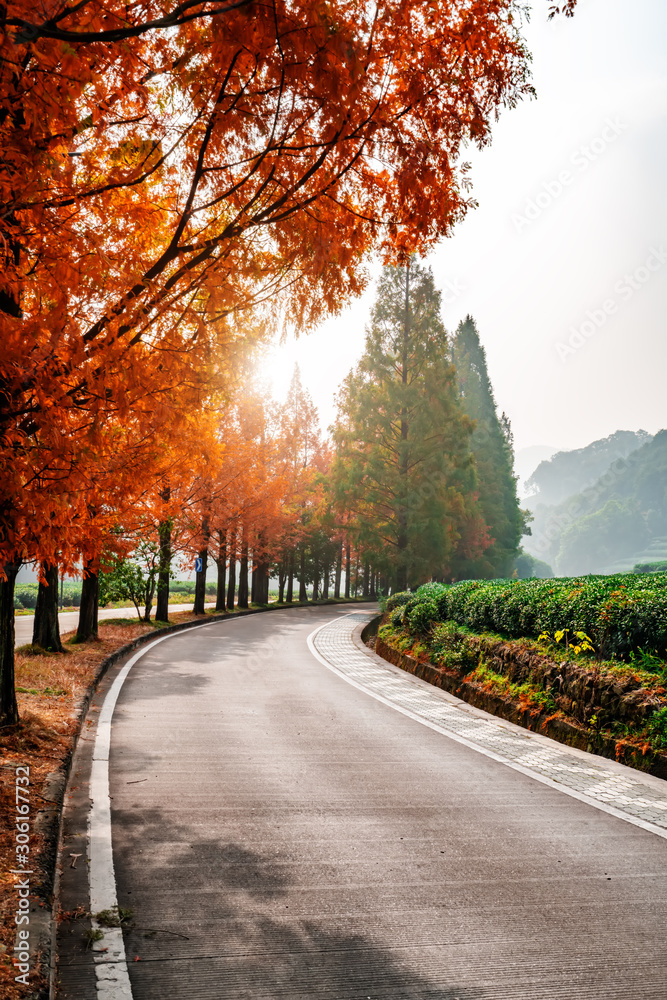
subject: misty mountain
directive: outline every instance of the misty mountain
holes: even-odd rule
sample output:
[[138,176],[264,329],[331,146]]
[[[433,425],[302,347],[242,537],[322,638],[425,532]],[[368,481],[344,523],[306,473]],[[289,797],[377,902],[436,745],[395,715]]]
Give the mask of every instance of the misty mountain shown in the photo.
[[[559,575],[613,572],[631,568],[636,562],[648,562],[667,557],[667,431],[662,430],[653,438],[640,431],[646,443],[627,454],[616,457],[596,480],[558,504],[535,503],[533,533],[524,546],[531,554],[549,562]],[[610,451],[624,449],[632,432],[619,432],[571,455],[579,455],[588,452],[592,460],[605,442],[612,442]],[[581,458],[577,458],[570,468],[576,469]],[[531,478],[536,479],[541,466]]]
[[540,463],[549,459],[561,449],[548,445],[535,445],[516,450],[514,458],[514,473],[518,477],[517,484],[518,491],[521,498],[527,493],[526,482]]
[[594,484],[616,460],[625,458],[652,439],[644,430],[634,431],[618,431],[606,438],[598,440],[581,449],[558,452],[547,460],[541,462],[526,482],[525,491],[527,495],[523,503],[534,511],[539,504],[556,505]]

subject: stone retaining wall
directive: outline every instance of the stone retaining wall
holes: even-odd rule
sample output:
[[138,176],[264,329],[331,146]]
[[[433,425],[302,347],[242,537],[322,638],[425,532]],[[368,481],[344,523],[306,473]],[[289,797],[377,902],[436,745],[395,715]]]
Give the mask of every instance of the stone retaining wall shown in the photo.
[[[517,648],[508,643],[479,636],[466,636],[466,653],[460,669],[448,669],[395,650],[378,636],[374,642],[375,651],[389,662],[457,696],[469,703],[530,730],[542,733],[565,744],[610,758],[663,778],[667,779],[667,754],[642,750],[621,740],[604,736],[599,730],[603,723],[618,719],[627,723],[641,723],[664,702],[658,695],[642,688],[637,680],[606,676],[577,663],[558,663],[527,649]],[[463,679],[480,663],[480,657],[487,667],[518,685],[529,680],[550,691],[559,709],[557,714],[523,707],[510,697],[488,691],[478,682]],[[596,715],[595,725],[588,723],[592,715]]]

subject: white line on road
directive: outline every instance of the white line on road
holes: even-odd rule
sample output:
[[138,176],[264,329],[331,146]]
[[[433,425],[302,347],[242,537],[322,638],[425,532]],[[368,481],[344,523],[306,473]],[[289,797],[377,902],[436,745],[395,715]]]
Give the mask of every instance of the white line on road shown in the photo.
[[[515,761],[496,754],[491,750],[465,738],[445,727],[429,720],[353,679],[345,670],[341,670],[323,656],[316,648],[314,640],[320,631],[331,626],[333,622],[325,622],[308,636],[307,641],[310,651],[317,660],[348,683],[378,701],[423,725],[487,757],[595,808],[659,836],[667,840],[667,830],[591,797],[522,765]],[[370,655],[358,651],[353,647],[358,656],[370,660]],[[413,679],[406,676],[406,683],[412,684]],[[388,679],[394,679],[388,668]],[[426,692],[429,686],[424,682]],[[385,662],[378,657],[381,663]]]
[[[132,1000],[132,993],[121,927],[103,926],[94,917],[102,911],[118,912],[117,890],[113,859],[109,781],[109,763],[112,716],[123,684],[134,664],[146,653],[163,640],[184,635],[184,630],[159,637],[134,654],[117,675],[103,701],[98,722],[93,753],[90,787],[91,805],[88,824],[90,904],[93,930],[103,931],[103,938],[93,944],[98,1000]],[[212,625],[218,622],[209,622],[192,627],[189,631]]]

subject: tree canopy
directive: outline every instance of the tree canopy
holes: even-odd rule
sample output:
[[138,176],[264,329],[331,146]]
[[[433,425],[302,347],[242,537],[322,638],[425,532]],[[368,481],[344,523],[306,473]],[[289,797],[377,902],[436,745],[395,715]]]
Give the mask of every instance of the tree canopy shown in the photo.
[[474,319],[468,315],[460,325],[452,339],[451,358],[456,370],[461,403],[464,412],[476,422],[471,444],[475,460],[479,501],[483,517],[488,527],[491,543],[485,551],[482,559],[469,566],[470,575],[493,576],[510,576],[521,538],[526,526],[518,501],[513,466],[513,454],[510,424],[504,413],[499,419],[487,366],[485,350],[481,344]]
[[462,561],[475,559],[489,542],[474,495],[475,476],[469,442],[473,426],[459,406],[455,371],[449,359],[448,339],[439,314],[440,298],[430,271],[411,261],[405,268],[385,268],[379,282],[377,298],[367,332],[365,350],[357,368],[349,375],[339,396],[339,418],[333,433],[336,452],[333,473],[339,503],[351,513],[358,545],[383,567],[396,590],[434,576],[439,578],[455,576]]
[[[131,6],[119,0],[10,0],[0,7],[0,343],[0,718],[13,718],[5,696],[12,683],[11,587],[21,560],[72,569],[83,562],[93,568],[117,525],[170,524],[179,497],[193,509],[242,449],[235,422],[228,442],[215,414],[233,405],[236,384],[254,350],[277,325],[303,330],[365,287],[369,254],[397,264],[435,245],[472,207],[464,151],[471,142],[484,147],[498,112],[531,93],[528,55],[521,34],[523,7],[518,0],[402,0],[370,6],[357,0],[270,0],[144,0]],[[203,544],[207,522],[201,505],[190,531]]]

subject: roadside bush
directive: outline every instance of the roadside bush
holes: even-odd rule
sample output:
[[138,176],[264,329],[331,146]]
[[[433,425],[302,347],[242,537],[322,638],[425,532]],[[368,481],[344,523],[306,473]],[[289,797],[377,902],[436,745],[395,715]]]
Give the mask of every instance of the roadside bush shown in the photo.
[[392,595],[393,608],[404,607],[403,625],[413,634],[427,634],[436,622],[454,622],[475,632],[493,631],[511,638],[537,638],[543,631],[551,634],[561,629],[583,632],[590,636],[596,649],[602,656],[628,658],[639,651],[656,655],[664,659],[667,654],[667,573],[656,573],[552,579],[465,581],[451,585],[429,583],[414,593]]
[[386,608],[387,612],[393,611],[396,608],[405,606],[413,595],[409,592],[402,592],[393,594],[386,599]]
[[67,607],[80,607],[81,599],[81,585],[66,585],[63,589],[63,604]]
[[438,615],[438,609],[436,601],[427,596],[426,597],[414,598],[405,606],[404,621],[407,626],[409,632],[416,635],[427,635],[432,625],[437,621]]
[[33,609],[36,607],[37,597],[37,587],[31,588],[24,586],[20,586],[15,589],[15,607],[17,606],[16,601],[20,601],[20,606],[26,609]]

